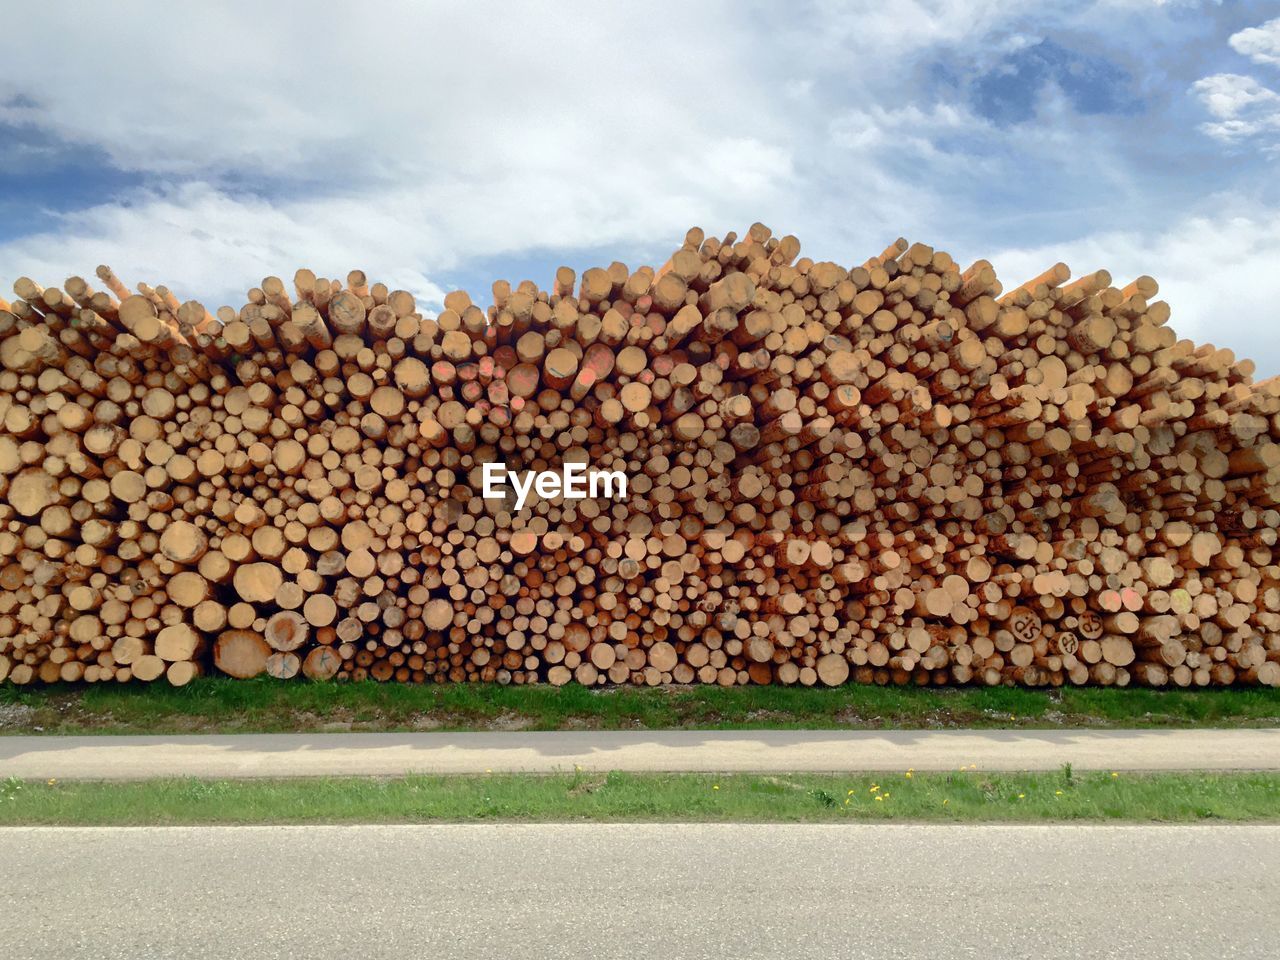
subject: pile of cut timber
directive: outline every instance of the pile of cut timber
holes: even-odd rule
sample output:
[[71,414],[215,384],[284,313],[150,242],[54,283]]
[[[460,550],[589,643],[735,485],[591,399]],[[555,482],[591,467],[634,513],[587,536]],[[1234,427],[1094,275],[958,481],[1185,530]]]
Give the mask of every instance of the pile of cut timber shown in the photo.
[[[799,242],[755,224],[744,237],[709,238],[695,228],[662,268],[558,269],[551,289],[496,282],[487,310],[454,291],[436,316],[356,270],[344,279],[267,277],[242,306],[209,311],[161,286],[129,289],[105,266],[96,271],[104,290],[74,276],[59,289],[21,278],[0,313],[0,676],[13,682],[187,680],[205,671],[254,676],[519,683],[900,683],[1223,685],[1280,683],[1280,380],[1252,383],[1253,363],[1176,338],[1149,276],[1118,287],[1104,270],[1071,281],[1063,263],[1007,293],[986,260],[962,268],[943,252],[901,241],[855,267],[798,258]],[[630,478],[625,499],[482,499],[482,466],[493,461],[520,472],[580,462]]]

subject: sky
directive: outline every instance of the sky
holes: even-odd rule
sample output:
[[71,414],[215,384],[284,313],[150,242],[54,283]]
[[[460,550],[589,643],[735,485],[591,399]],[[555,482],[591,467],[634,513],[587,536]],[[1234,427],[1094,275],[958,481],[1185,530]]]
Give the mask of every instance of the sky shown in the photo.
[[649,2],[270,2],[77,4],[52,0],[6,10],[6,69],[0,77],[0,286],[26,275],[48,286],[107,262],[126,283],[165,283],[181,298],[236,305],[267,274],[289,278],[300,265],[339,278],[355,267],[436,307],[448,290],[465,289],[484,303],[495,278],[549,286],[557,265],[661,264],[693,224],[719,235],[759,221],[802,240],[803,256],[861,264],[900,235],[946,250],[962,262],[987,257],[1009,289],[1063,259],[1077,275],[1105,266],[1121,285],[1141,273],[1157,277],[1178,334],[1256,359],[1260,378],[1280,371],[1280,2],[1175,0],[1084,0],[1067,4],[988,0]]

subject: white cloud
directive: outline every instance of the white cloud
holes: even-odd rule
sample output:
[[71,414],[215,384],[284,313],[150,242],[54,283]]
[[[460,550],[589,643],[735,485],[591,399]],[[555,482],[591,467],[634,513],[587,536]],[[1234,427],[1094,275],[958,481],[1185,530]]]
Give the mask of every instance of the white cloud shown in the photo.
[[99,205],[59,216],[49,230],[0,244],[0,261],[6,270],[55,283],[73,273],[88,275],[99,262],[107,262],[123,277],[169,284],[181,297],[235,302],[267,272],[289,277],[301,265],[322,275],[343,276],[355,266],[392,287],[401,286],[430,301],[444,296],[429,275],[473,258],[539,247],[593,246],[659,236],[675,247],[692,221],[723,222],[772,192],[774,182],[791,174],[789,154],[748,137],[707,143],[699,156],[669,155],[650,165],[640,156],[623,152],[611,164],[593,168],[594,156],[565,155],[563,169],[513,172],[478,181],[458,175],[421,184],[381,184],[362,192],[269,199],[198,181],[163,189],[139,190]]
[[[339,4],[239,3],[200,6],[136,3],[72,17],[55,5],[27,5],[8,25],[30,36],[57,35],[64,50],[94,51],[104,35],[149,35],[145,56],[115,56],[107,70],[96,56],[65,56],[52,71],[40,49],[17,52],[8,65],[9,85],[32,103],[22,115],[68,141],[101,146],[121,168],[165,172],[219,171],[295,176],[337,171],[365,179],[399,179],[407,171],[449,173],[507,168],[533,169],[565,152],[565,144],[547,156],[555,138],[572,128],[580,150],[596,154],[647,129],[672,140],[738,134],[758,84],[744,75],[725,91],[699,91],[704,79],[740,68],[731,6],[715,3],[684,9],[678,29],[661,30],[660,21],[631,21],[627,10],[580,3],[397,4],[366,9]],[[697,39],[714,32],[729,42],[708,46]],[[719,111],[704,110],[704,94],[718,100]]]
[[[74,16],[49,5],[28,5],[7,24],[17,34],[60,37],[60,66],[52,71],[37,44],[19,46],[0,81],[0,121],[32,126],[69,144],[102,150],[114,166],[144,174],[149,188],[62,217],[43,236],[19,238],[0,247],[5,272],[59,276],[84,272],[108,257],[205,298],[226,297],[268,271],[282,272],[304,262],[325,270],[397,271],[425,291],[429,276],[467,259],[532,248],[580,247],[664,237],[674,246],[693,221],[742,230],[794,178],[793,136],[807,114],[776,97],[755,62],[755,36],[727,1],[634,14],[629,6],[582,3],[406,5],[368,10],[337,6],[324,12],[309,4],[225,4],[192,8],[134,3]],[[96,54],[104,36],[148,36],[146,56],[115,56],[107,69]]]
[[746,137],[708,143],[696,157],[673,154],[650,166],[639,156],[622,153],[612,165],[596,167],[590,157],[565,156],[562,170],[527,170],[478,180],[457,176],[421,183],[393,183],[345,194],[269,199],[197,180],[162,189],[139,190],[93,207],[58,216],[49,229],[0,244],[0,262],[11,277],[24,273],[50,283],[108,262],[121,276],[170,285],[182,297],[232,302],[269,272],[288,277],[300,265],[327,276],[342,276],[357,266],[372,277],[438,301],[443,295],[430,276],[469,259],[535,248],[597,246],[663,237],[674,249],[691,223],[729,223],[741,230],[755,218],[748,212],[773,196],[776,183],[792,174],[787,152]]
[[[1039,273],[1058,259],[1067,262],[1076,276],[1101,268],[1109,270],[1120,287],[1139,275],[1150,274],[1160,283],[1160,297],[1172,306],[1170,325],[1181,337],[1232,349],[1238,357],[1249,357],[1258,363],[1258,378],[1280,374],[1280,325],[1276,321],[1276,304],[1280,302],[1280,273],[1274,266],[1280,259],[1280,210],[1254,209],[1249,215],[1193,216],[1160,231],[1129,230],[1099,233],[1050,246],[1004,250],[989,257],[1008,289]],[[1229,198],[1221,198],[1220,205],[1227,208],[1241,205]]]
[[1258,83],[1254,78],[1236,74],[1218,74],[1200,79],[1192,88],[1201,98],[1207,109],[1215,116],[1221,119],[1236,119],[1259,106],[1269,107],[1280,101],[1280,95]]
[[957,134],[987,128],[988,123],[962,106],[942,102],[925,108],[912,104],[894,107],[870,105],[862,109],[853,109],[835,118],[830,125],[831,133],[836,142],[853,150],[870,155],[879,152],[884,155],[891,151],[899,155],[909,153],[917,157],[944,159],[956,156],[948,151],[949,141]]
[[1228,39],[1233,49],[1258,63],[1280,65],[1280,16],[1259,26],[1247,28],[1234,34]]
[[[1201,131],[1222,142],[1232,144],[1253,140],[1262,144],[1265,152],[1272,153],[1280,149],[1275,135],[1280,134],[1280,94],[1251,76],[1231,73],[1223,73],[1205,77],[1193,84],[1192,91],[1216,120],[1200,125]],[[1280,17],[1256,27],[1250,27],[1231,35],[1228,42],[1235,51],[1260,64],[1280,65]]]
[[[987,29],[1027,0],[911,0],[892,10],[868,3],[819,3],[801,20],[783,9],[717,0],[706,4],[660,3],[638,15],[630,5],[579,2],[397,6],[368,11],[301,4],[230,3],[191,8],[137,2],[74,17],[52,5],[26,5],[8,23],[14,34],[60,36],[60,67],[50,71],[38,44],[17,45],[0,80],[0,121],[32,127],[64,143],[103,151],[113,166],[143,174],[148,188],[58,218],[45,233],[0,245],[5,271],[56,277],[85,272],[104,259],[202,299],[229,298],[268,271],[284,273],[301,263],[336,272],[357,265],[380,276],[396,270],[426,290],[430,277],[468,260],[536,248],[674,245],[694,222],[714,231],[741,230],[758,218],[820,247],[847,238],[845,220],[831,215],[839,202],[860,198],[859,183],[893,183],[893,156],[830,148],[832,53],[857,57],[857,69],[841,79],[842,103],[865,101],[915,56]],[[874,248],[903,228],[892,224],[894,198],[910,195],[926,207],[928,191],[916,184],[883,197],[877,218],[858,217]],[[94,55],[104,34],[150,36],[146,56],[113,58],[108,68]],[[916,142],[927,155],[927,131]]]
[[1280,130],[1280,95],[1251,77],[1237,74],[1216,74],[1197,81],[1192,88],[1210,114],[1218,120],[1201,124],[1201,130],[1210,136],[1227,143],[1233,143]]
[[181,299],[196,298],[213,307],[226,303],[241,306],[246,290],[272,273],[289,280],[297,267],[308,266],[323,276],[344,278],[349,270],[368,265],[375,280],[412,292],[427,308],[438,307],[445,294],[415,265],[428,255],[439,238],[366,210],[357,218],[348,204],[305,203],[288,210],[253,197],[234,197],[201,183],[192,183],[167,192],[137,192],[125,202],[108,203],[61,217],[53,229],[0,245],[0,262],[16,266],[42,283],[56,283],[73,273],[90,278],[98,263],[108,263],[128,286],[142,281],[168,284]]
[[983,36],[995,27],[1003,27],[1015,14],[1040,6],[1032,0],[904,0],[891,4],[868,0],[816,0],[810,42],[820,47],[841,49],[847,53],[852,42],[860,54],[879,61],[886,56],[897,56],[921,48]]

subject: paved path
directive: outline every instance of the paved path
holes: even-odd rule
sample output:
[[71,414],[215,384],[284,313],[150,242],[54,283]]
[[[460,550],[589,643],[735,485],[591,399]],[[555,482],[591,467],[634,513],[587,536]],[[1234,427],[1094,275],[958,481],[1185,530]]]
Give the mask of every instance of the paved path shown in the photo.
[[942,958],[1273,960],[1280,935],[1280,826],[592,825],[432,825],[434,826],[0,829],[0,940],[6,960],[187,958],[193,960],[476,958],[596,960],[601,957],[700,958],[935,960]]
[[274,777],[519,771],[594,770],[747,772],[950,770],[971,765],[980,770],[1044,770],[1070,763],[1077,769],[1152,770],[1280,770],[1280,729],[1235,730],[1047,731],[724,731],[356,734],[190,736],[0,737],[0,778],[135,779],[168,776],[227,777]]

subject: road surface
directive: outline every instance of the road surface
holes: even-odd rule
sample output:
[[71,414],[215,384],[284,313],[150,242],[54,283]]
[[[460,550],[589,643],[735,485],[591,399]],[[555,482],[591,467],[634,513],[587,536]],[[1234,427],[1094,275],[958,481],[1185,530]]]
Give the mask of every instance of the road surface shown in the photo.
[[1280,826],[578,825],[456,825],[417,826],[166,828],[0,828],[0,940],[6,960],[188,958],[350,960],[429,958],[709,958],[877,958],[1032,958],[1036,960],[1276,958],[1280,939]]
[[843,772],[897,770],[953,770],[963,766],[983,770],[1049,770],[1070,762],[1078,770],[1280,770],[1280,729],[1238,729],[1234,730],[800,731],[689,731],[330,734],[187,736],[100,736],[78,737],[0,736],[0,778],[135,779],[174,776],[217,777],[285,777],[335,775],[400,775],[408,773],[554,772],[579,766],[585,770],[747,772]]

